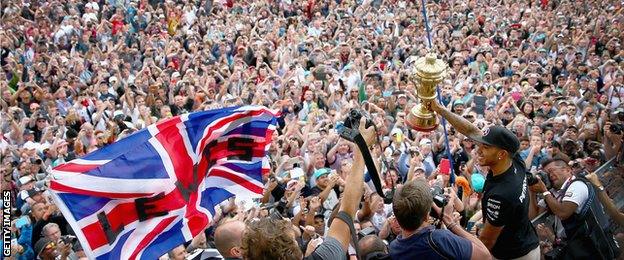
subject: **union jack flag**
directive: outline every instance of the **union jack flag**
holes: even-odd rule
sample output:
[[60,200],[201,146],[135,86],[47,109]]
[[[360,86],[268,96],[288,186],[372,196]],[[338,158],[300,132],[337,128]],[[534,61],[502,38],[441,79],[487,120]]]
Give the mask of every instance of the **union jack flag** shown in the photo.
[[263,190],[262,174],[268,172],[267,153],[276,124],[275,114],[263,107],[247,106],[206,111],[178,116],[150,126],[128,137],[85,156],[54,168],[52,172],[54,179],[50,184],[51,193],[57,205],[75,232],[89,259],[156,259],[175,247],[192,239],[207,227],[215,214],[215,206],[234,195],[261,195]]

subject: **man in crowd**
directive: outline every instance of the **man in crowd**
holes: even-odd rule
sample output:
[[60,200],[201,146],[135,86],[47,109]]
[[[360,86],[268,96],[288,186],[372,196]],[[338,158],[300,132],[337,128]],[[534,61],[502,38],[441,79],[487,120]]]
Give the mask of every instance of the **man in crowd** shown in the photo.
[[[582,177],[577,177],[572,173],[572,169],[567,163],[560,159],[553,159],[543,162],[543,168],[552,184],[553,192],[549,191],[542,180],[531,186],[531,209],[528,214],[532,218],[549,209],[556,217],[554,235],[564,243],[568,244],[567,248],[559,257],[578,258],[589,258],[593,257],[610,258],[617,257],[610,245],[614,243],[611,233],[608,229],[609,224],[592,185]],[[605,241],[594,241],[596,233],[600,233],[599,237],[605,237]],[[599,188],[598,192],[605,187]],[[538,194],[541,200],[537,199]]]
[[214,238],[215,245],[221,255],[225,259],[242,259],[241,242],[243,233],[245,229],[245,223],[237,220],[233,220],[220,225],[216,228]]
[[433,204],[433,200],[430,188],[423,180],[408,181],[394,196],[393,203],[393,212],[402,230],[401,234],[390,246],[390,252],[393,259],[490,259],[490,254],[484,244],[476,237],[459,226],[453,215],[453,199],[446,208],[451,209],[443,216],[448,230],[436,230],[429,222],[430,214]]

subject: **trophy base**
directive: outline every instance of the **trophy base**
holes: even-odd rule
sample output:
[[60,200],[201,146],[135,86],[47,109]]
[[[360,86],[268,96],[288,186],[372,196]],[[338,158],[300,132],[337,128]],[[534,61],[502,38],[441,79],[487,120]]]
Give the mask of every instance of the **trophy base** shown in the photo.
[[417,131],[424,132],[429,132],[437,129],[438,125],[438,120],[436,115],[432,112],[426,111],[422,111],[420,105],[415,106],[407,116],[405,121],[408,126],[413,129]]

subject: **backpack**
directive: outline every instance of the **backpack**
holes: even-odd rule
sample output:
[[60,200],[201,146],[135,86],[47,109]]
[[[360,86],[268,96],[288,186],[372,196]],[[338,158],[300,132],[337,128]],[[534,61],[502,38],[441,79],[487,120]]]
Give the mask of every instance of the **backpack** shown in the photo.
[[573,217],[579,222],[574,233],[569,236],[566,240],[545,255],[546,259],[586,259],[590,258],[601,259],[612,259],[617,258],[620,254],[620,248],[609,229],[603,227],[598,218],[600,216],[604,216],[601,206],[596,199],[596,193],[589,181],[583,177],[577,177],[564,189],[562,194],[565,194],[573,182],[578,181],[582,181],[588,188],[588,199],[579,213],[574,213]]

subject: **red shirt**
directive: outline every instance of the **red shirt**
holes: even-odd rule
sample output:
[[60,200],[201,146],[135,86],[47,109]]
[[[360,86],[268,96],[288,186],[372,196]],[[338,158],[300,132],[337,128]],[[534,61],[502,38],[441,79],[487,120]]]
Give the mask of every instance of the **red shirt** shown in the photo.
[[123,21],[119,19],[114,19],[116,20],[111,21],[112,25],[112,35],[116,35],[123,27],[124,25]]

